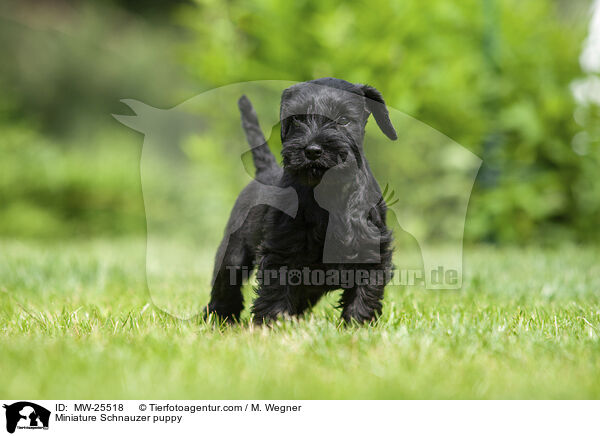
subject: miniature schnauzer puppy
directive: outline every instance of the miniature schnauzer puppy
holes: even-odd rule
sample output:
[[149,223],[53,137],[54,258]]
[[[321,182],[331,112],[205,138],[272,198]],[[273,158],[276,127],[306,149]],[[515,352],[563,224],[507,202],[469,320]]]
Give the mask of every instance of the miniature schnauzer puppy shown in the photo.
[[257,267],[257,295],[252,308],[255,323],[261,323],[282,316],[298,316],[317,303],[326,292],[343,289],[340,304],[343,321],[370,322],[381,313],[385,285],[391,277],[392,235],[386,224],[386,205],[363,151],[363,142],[367,120],[371,114],[385,135],[395,141],[396,134],[382,96],[375,88],[332,78],[324,78],[294,85],[282,92],[280,113],[283,169],[277,162],[262,134],[256,114],[247,98],[242,97],[239,102],[243,126],[252,151],[256,173],[255,178],[238,197],[227,226],[226,235],[218,250],[210,302],[204,312],[205,317],[212,313],[230,321],[238,320],[243,307],[241,288],[244,272]]

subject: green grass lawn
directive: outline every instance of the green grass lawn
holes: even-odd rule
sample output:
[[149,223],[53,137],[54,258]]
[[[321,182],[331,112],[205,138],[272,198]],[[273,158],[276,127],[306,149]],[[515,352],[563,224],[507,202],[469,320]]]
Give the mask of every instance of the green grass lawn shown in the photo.
[[[105,241],[34,243],[3,241],[0,248],[0,398],[223,398],[338,399],[359,398],[600,398],[600,254],[598,249],[567,246],[551,249],[525,249],[481,247],[465,248],[465,285],[461,291],[434,291],[401,287],[388,288],[382,317],[375,326],[345,328],[338,325],[337,293],[326,298],[304,319],[281,322],[269,328],[256,328],[246,321],[240,326],[218,328],[198,321],[183,322],[152,307],[144,273],[144,240]],[[197,287],[198,303],[207,302],[209,289]],[[209,276],[211,265],[207,260],[205,275]],[[202,258],[211,259],[212,253],[208,249]],[[193,281],[180,276],[180,283]]]

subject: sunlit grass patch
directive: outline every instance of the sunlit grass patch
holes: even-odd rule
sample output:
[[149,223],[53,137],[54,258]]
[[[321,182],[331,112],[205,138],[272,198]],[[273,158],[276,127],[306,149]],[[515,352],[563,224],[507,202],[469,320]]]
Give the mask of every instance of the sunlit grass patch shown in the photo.
[[[567,246],[555,250],[478,247],[465,249],[465,284],[461,291],[430,291],[409,287],[388,287],[382,318],[371,326],[341,327],[336,293],[325,298],[304,318],[277,322],[270,327],[254,327],[246,310],[241,324],[230,326],[175,318],[154,307],[146,285],[144,240],[103,240],[65,243],[3,242],[0,261],[0,368],[6,376],[0,388],[0,398],[598,398],[600,396],[600,277],[596,249]],[[197,301],[207,302],[209,289],[205,286],[197,286]],[[248,300],[253,296],[249,286],[245,291]],[[207,261],[206,275],[212,267]]]

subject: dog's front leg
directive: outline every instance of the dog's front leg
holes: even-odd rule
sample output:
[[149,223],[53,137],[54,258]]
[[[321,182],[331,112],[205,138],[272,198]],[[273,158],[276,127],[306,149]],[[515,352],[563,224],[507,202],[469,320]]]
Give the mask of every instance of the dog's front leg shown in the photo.
[[202,316],[206,319],[212,313],[231,323],[239,319],[244,306],[241,288],[253,266],[253,255],[238,232],[225,236],[219,248],[216,258],[210,302],[203,310]]
[[342,310],[342,319],[348,323],[353,320],[362,323],[371,321],[377,318],[381,314],[382,302],[384,294],[384,285],[362,284],[358,284],[351,288],[345,289],[342,295],[340,303]]

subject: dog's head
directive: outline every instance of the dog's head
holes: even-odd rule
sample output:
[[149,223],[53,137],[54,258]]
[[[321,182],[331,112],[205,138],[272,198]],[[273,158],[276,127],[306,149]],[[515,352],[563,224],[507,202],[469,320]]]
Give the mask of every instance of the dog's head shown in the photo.
[[283,164],[285,169],[301,182],[311,186],[317,185],[326,171],[334,167],[354,161],[360,169],[364,160],[362,146],[365,128],[369,115],[373,115],[379,127],[390,139],[395,140],[397,136],[391,121],[381,93],[371,86],[351,83],[339,79],[324,78],[298,84],[286,89],[282,95],[280,114]]

